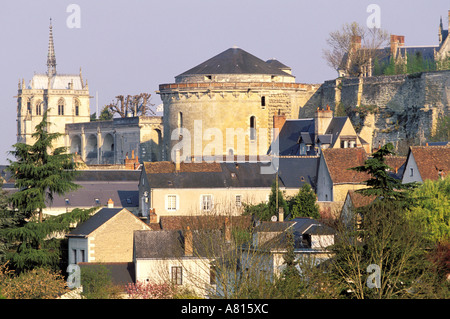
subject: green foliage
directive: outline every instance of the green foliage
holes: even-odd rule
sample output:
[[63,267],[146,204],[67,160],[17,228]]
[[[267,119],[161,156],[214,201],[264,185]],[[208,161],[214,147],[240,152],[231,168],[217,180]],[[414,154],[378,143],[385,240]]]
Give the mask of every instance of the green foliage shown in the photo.
[[412,196],[415,201],[413,206],[406,212],[411,219],[414,219],[424,226],[424,236],[433,243],[443,242],[450,239],[450,177],[446,177],[445,179],[433,181],[427,180],[421,185],[413,191]]
[[[271,194],[269,195],[269,199],[268,203],[260,203],[255,205],[249,204],[244,204],[244,210],[243,215],[249,215],[253,216],[257,219],[263,221],[270,221],[271,217],[275,215],[278,217],[278,212],[277,207],[282,207],[284,210],[284,215],[287,216],[289,212],[289,208],[287,202],[284,198],[283,193],[277,186],[275,181],[272,185]],[[277,196],[277,189],[278,191],[278,199]]]
[[13,146],[16,149],[10,152],[14,156],[15,161],[9,160],[10,164],[8,170],[12,172],[16,187],[19,191],[11,195],[10,199],[14,209],[26,219],[34,218],[36,214],[39,214],[39,218],[42,219],[42,209],[46,207],[46,201],[52,201],[54,194],[60,195],[76,189],[80,187],[72,182],[75,176],[75,164],[72,160],[72,154],[65,153],[67,148],[61,147],[57,148],[51,152],[53,142],[61,136],[61,133],[48,133],[47,111],[46,111],[41,122],[36,126],[35,131],[31,136],[36,140],[33,145],[18,143]]
[[436,128],[436,132],[434,136],[432,136],[431,140],[437,142],[446,141],[450,141],[450,116],[448,115],[446,116],[442,116],[438,118]]
[[17,243],[16,250],[12,251],[6,253],[5,259],[9,260],[13,268],[19,273],[25,270],[29,270],[34,268],[47,266],[56,269],[61,261],[62,257],[61,240],[50,239],[55,235],[68,232],[74,224],[80,223],[88,219],[96,208],[90,209],[75,209],[70,212],[56,216],[50,216],[41,222],[35,221],[30,221],[18,227],[11,227],[0,230],[0,236],[6,239],[10,242]]
[[95,265],[90,265],[85,267],[81,267],[81,285],[83,288],[82,297],[86,299],[113,299],[117,298],[120,292],[120,288],[113,284],[111,277],[110,271],[104,265],[99,264]]
[[418,185],[415,183],[410,183],[404,184],[399,180],[391,176],[389,171],[393,170],[385,162],[385,157],[389,155],[394,155],[393,151],[394,147],[391,143],[388,143],[371,155],[373,156],[365,161],[364,165],[352,168],[351,169],[359,172],[363,172],[369,174],[369,179],[365,182],[368,188],[359,190],[356,191],[366,196],[374,196],[387,200],[402,201],[405,205],[410,204],[410,192]]
[[308,183],[305,183],[299,190],[299,191],[290,201],[290,208],[291,218],[302,217],[310,217],[316,219],[320,219],[319,207],[316,202],[316,195],[314,191]]

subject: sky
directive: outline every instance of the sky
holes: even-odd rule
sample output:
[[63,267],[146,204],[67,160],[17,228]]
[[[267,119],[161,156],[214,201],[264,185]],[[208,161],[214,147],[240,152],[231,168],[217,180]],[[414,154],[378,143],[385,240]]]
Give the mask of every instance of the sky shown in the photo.
[[[405,45],[438,45],[439,18],[443,18],[444,29],[447,29],[450,2],[441,0],[390,0],[319,0],[315,1],[295,0],[168,0],[164,1],[148,0],[130,0],[126,1],[108,0],[16,0],[2,2],[0,8],[0,71],[0,105],[2,112],[0,119],[0,164],[7,164],[8,153],[17,139],[16,116],[16,98],[19,79],[24,79],[27,84],[35,73],[45,73],[48,47],[49,20],[52,19],[54,41],[58,74],[78,74],[81,66],[84,80],[88,80],[91,97],[91,114],[113,101],[117,95],[133,95],[145,92],[152,94],[151,102],[157,105],[162,102],[156,92],[159,84],[175,82],[174,77],[235,45],[264,60],[274,58],[291,67],[297,83],[319,84],[337,77],[336,71],[329,67],[323,57],[323,50],[327,48],[326,41],[330,33],[353,21],[365,26],[368,21],[379,21],[381,28],[392,34],[405,35]],[[380,11],[367,10],[371,4],[375,4]],[[372,19],[378,11],[378,20]]]

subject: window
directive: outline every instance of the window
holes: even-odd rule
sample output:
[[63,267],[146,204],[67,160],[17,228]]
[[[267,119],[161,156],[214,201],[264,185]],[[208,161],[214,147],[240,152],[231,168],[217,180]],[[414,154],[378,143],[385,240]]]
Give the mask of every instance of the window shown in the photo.
[[42,115],[42,102],[40,101],[39,100],[36,104],[36,115]]
[[213,206],[212,197],[212,195],[201,195],[201,209],[204,211],[211,211]]
[[80,250],[81,256],[81,260],[82,262],[86,262],[85,254],[85,250]]
[[61,98],[58,102],[58,115],[64,115],[64,100],[62,99]]
[[27,103],[27,113],[30,114],[31,114],[31,103],[29,100]]
[[256,138],[256,120],[255,116],[251,116],[250,119],[250,140],[255,140]]
[[410,168],[410,177],[413,177],[414,173],[414,169],[412,168]]
[[80,107],[79,102],[78,100],[75,100],[75,116],[79,116],[79,105]]
[[172,283],[176,285],[182,285],[182,267],[180,266],[172,266],[171,269],[171,275]]
[[262,96],[261,99],[261,106],[264,107],[266,106],[266,101],[265,96]]
[[77,251],[76,249],[72,249],[73,261],[74,264],[77,264],[78,260],[77,262]]
[[235,198],[236,207],[241,207],[242,205],[242,196],[240,195],[236,195]]
[[166,195],[166,210],[169,211],[176,211],[178,208],[178,196],[176,195]]

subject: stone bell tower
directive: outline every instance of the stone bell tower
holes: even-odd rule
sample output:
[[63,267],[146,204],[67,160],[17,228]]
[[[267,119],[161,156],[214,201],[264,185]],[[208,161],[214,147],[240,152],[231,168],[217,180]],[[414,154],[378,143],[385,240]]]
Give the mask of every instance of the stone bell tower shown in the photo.
[[58,74],[56,67],[56,59],[53,36],[53,28],[51,19],[50,18],[47,62],[47,73],[43,74],[35,74],[31,80],[26,84],[24,79],[19,80],[17,99],[17,142],[30,144],[34,143],[32,135],[37,124],[41,122],[44,112],[48,111],[49,132],[53,133],[57,132],[63,134],[53,145],[55,148],[68,145],[65,134],[66,124],[73,123],[90,122],[90,101],[88,82],[83,80],[81,68],[78,74]]

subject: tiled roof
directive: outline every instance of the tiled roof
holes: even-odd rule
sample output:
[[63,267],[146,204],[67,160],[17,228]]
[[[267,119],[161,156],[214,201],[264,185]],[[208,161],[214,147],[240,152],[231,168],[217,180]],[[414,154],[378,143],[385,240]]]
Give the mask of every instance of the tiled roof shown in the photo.
[[369,174],[354,171],[349,169],[354,167],[364,165],[364,163],[367,158],[367,154],[363,148],[343,148],[331,149],[332,148],[321,151],[325,160],[332,180],[334,184],[345,183],[362,183],[369,179]]
[[415,161],[419,170],[422,180],[430,179],[431,180],[437,180],[439,177],[439,171],[441,171],[444,176],[448,176],[450,173],[450,146],[410,146],[410,154],[412,153]]
[[356,208],[367,206],[369,204],[375,199],[375,196],[365,196],[353,190],[349,190],[348,193],[349,197],[350,197],[353,207]]

